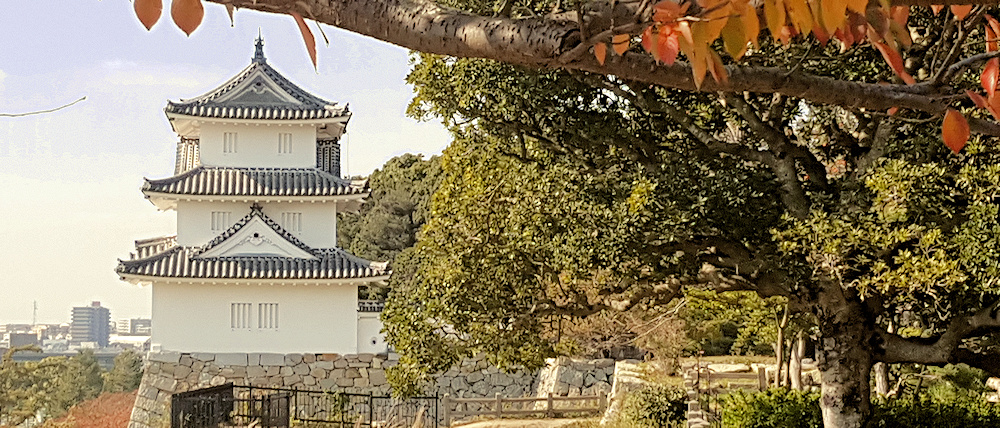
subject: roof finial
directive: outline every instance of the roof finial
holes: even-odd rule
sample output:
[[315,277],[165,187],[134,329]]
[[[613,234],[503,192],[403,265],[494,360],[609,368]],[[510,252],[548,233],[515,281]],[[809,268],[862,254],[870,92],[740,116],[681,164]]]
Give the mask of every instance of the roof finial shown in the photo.
[[266,59],[263,52],[263,40],[260,34],[260,29],[258,29],[258,37],[255,42],[256,42],[256,46],[255,53],[253,58],[253,62],[260,63],[266,63]]

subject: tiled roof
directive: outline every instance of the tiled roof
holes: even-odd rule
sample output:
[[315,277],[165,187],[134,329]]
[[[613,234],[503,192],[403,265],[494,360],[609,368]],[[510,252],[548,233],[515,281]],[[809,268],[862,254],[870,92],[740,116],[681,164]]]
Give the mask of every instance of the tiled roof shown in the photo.
[[[200,117],[246,119],[291,120],[318,119],[348,117],[350,114],[346,106],[340,106],[311,94],[291,82],[267,64],[262,53],[262,42],[258,41],[257,54],[250,65],[233,78],[205,94],[194,98],[175,102],[169,101],[165,112]],[[275,93],[274,88],[284,93]]]
[[[358,279],[388,275],[386,264],[371,262],[349,254],[339,248],[314,249],[309,247],[264,214],[260,206],[255,204],[250,213],[206,245],[195,247],[177,246],[173,237],[137,241],[138,258],[126,261],[120,261],[116,271],[120,275],[131,275],[173,278],[222,279]],[[312,259],[274,256],[205,257],[199,255],[224,242],[247,224],[255,217],[259,217],[281,237],[316,257]],[[147,252],[143,250],[152,243],[173,245],[161,252],[143,257]]]
[[315,168],[254,168],[210,167],[200,166],[171,178],[153,180],[147,179],[142,191],[172,194],[234,196],[328,196],[361,194],[367,191],[367,185],[357,185]]
[[186,247],[176,246],[166,251],[144,259],[121,261],[116,271],[120,275],[132,275],[171,278],[217,279],[358,279],[382,276],[388,274],[387,270],[380,264],[365,261],[350,255],[338,248],[317,250],[322,256],[314,260],[277,257],[251,257],[197,258],[196,255],[201,252],[202,247]]

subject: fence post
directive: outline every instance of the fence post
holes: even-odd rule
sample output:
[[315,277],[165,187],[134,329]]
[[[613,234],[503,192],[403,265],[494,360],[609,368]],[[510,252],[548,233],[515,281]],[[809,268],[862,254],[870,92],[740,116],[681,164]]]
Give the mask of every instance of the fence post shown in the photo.
[[758,368],[758,375],[759,389],[762,391],[767,389],[767,383],[766,369],[763,365]]
[[497,420],[502,418],[502,401],[500,393],[496,393],[495,396],[495,403],[496,407],[495,411]]
[[450,428],[451,424],[450,415],[451,412],[450,407],[450,394],[447,393],[442,397],[443,415],[444,426]]
[[604,393],[598,392],[599,400],[598,406],[602,412],[606,410],[607,409],[608,399],[608,395]]
[[368,398],[368,426],[371,426],[373,421],[374,421],[374,413],[373,409],[374,405],[373,395],[371,391],[369,391]]
[[553,403],[553,399],[551,391],[547,393],[547,398],[546,417],[550,418],[554,417]]

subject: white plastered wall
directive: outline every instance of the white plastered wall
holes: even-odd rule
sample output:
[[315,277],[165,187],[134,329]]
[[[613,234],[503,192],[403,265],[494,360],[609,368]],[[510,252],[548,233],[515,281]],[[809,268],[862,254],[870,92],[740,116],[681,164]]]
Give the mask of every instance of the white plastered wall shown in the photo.
[[[281,225],[282,213],[301,213],[301,231],[293,231],[294,235],[311,248],[331,248],[336,246],[336,203],[292,202],[270,202],[262,203],[263,213]],[[234,224],[250,212],[251,203],[222,202],[178,201],[177,208],[177,243],[182,246],[199,246],[205,244],[226,230],[212,230],[212,211],[230,212],[230,223],[226,228]]]
[[[200,151],[201,163],[206,166],[255,167],[277,168],[284,167],[311,168],[316,166],[316,139],[317,134],[315,125],[252,124],[224,124],[207,122],[201,124],[200,135]],[[224,132],[235,132],[237,136],[236,153],[223,153],[223,136]],[[279,133],[292,133],[292,153],[278,153],[278,137]]]
[[383,353],[388,351],[388,346],[385,341],[384,335],[381,332],[383,325],[380,319],[380,313],[372,312],[360,312],[358,315],[358,352],[365,353],[372,353],[376,354]]
[[[265,285],[223,285],[154,283],[152,291],[152,344],[165,351],[230,353],[251,352],[274,353],[330,353],[353,354],[358,352],[357,298],[357,285],[333,285],[329,286],[269,284]],[[278,303],[278,329],[257,329],[257,303]],[[248,329],[235,329],[231,327],[231,303],[251,303],[252,327]]]

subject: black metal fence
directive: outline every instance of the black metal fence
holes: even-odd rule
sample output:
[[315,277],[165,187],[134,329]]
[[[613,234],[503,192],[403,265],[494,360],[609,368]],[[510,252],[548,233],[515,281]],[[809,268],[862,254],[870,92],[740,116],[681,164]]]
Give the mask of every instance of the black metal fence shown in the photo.
[[216,428],[222,426],[246,426],[256,421],[260,428],[321,427],[353,428],[360,422],[360,426],[368,428],[411,428],[420,420],[423,428],[438,428],[438,397],[418,397],[403,399],[386,396],[340,392],[247,386],[224,385],[174,394],[171,401],[171,428]]

